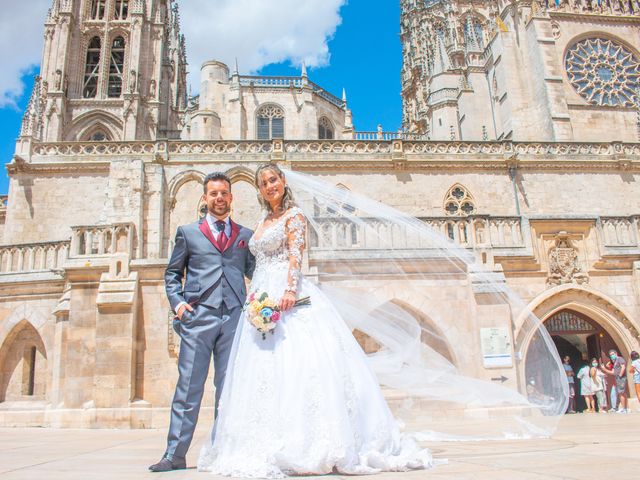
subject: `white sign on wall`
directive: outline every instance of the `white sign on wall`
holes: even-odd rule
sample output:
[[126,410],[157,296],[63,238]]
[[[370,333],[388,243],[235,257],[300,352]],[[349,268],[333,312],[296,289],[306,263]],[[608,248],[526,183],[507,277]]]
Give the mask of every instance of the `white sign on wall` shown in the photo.
[[483,357],[483,363],[485,368],[505,367],[511,367],[513,364],[512,350],[509,329],[502,327],[494,328],[481,328],[481,345]]

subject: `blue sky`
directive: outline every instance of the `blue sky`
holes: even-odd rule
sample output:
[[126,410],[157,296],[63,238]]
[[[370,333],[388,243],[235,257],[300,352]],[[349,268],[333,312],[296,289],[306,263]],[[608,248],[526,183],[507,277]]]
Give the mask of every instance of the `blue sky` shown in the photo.
[[[275,63],[269,63],[256,70],[261,75],[300,75],[300,57],[306,58],[310,51],[322,52],[328,46],[328,53],[320,61],[308,60],[309,67],[308,72],[310,79],[336,95],[341,97],[343,86],[347,92],[349,106],[353,112],[355,126],[358,131],[374,131],[380,123],[387,132],[397,130],[401,122],[400,72],[401,66],[401,47],[399,39],[399,0],[351,0],[339,9],[340,23],[331,37],[331,27],[324,27],[330,37],[325,40],[326,45],[306,45],[304,50],[281,53],[280,58],[286,59]],[[37,67],[25,65],[21,72],[24,88],[21,94],[14,96],[15,105],[5,103],[0,109],[0,158],[3,165],[11,161],[24,109],[28,101]],[[41,51],[44,14],[37,10],[28,16],[35,24],[30,26],[37,37]],[[315,41],[316,37],[311,33],[305,39],[305,30],[310,22],[304,20],[302,24],[295,27],[298,31],[293,37],[301,43]],[[189,46],[193,40],[187,32],[187,52],[191,63],[190,70],[197,72],[199,65],[191,59],[191,52],[203,49],[201,44]],[[5,169],[0,174],[0,195],[8,192],[8,178]],[[249,56],[246,44],[238,59],[242,74],[250,73],[243,68],[243,55]],[[4,56],[23,55],[15,50],[9,50]],[[13,3],[16,9],[28,8],[19,2]],[[188,27],[194,29],[193,19]],[[190,0],[182,0],[183,5]],[[183,8],[183,23],[185,15]]]

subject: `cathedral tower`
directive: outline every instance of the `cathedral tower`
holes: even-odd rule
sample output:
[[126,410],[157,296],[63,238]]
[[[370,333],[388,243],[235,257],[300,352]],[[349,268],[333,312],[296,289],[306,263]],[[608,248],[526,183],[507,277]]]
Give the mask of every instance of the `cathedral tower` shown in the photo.
[[115,141],[148,140],[178,137],[186,101],[186,60],[184,39],[180,32],[178,6],[171,0],[54,0],[45,22],[44,45],[40,74],[36,80],[30,103],[24,117],[18,151],[23,143],[32,140],[49,142],[66,141]]
[[640,97],[640,36],[640,1],[634,0],[401,0],[401,39],[403,46],[402,89],[403,105],[403,126],[406,131],[424,134],[435,140],[498,140],[502,139],[552,141],[638,141]]

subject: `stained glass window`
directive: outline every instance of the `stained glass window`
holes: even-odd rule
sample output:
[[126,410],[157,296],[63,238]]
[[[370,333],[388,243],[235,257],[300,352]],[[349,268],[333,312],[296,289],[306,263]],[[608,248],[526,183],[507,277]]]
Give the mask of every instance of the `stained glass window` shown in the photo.
[[629,107],[640,104],[638,85],[640,80],[640,64],[637,58],[623,46],[609,39],[599,38],[589,38],[578,42],[570,48],[567,54],[565,63],[569,80],[577,92],[591,104],[609,106],[624,106]]
[[284,111],[279,106],[273,105],[266,105],[261,107],[257,114],[257,139],[261,140],[280,139],[284,138]]
[[318,139],[334,139],[334,131],[333,126],[330,120],[326,117],[321,117],[319,121],[318,128],[319,134]]

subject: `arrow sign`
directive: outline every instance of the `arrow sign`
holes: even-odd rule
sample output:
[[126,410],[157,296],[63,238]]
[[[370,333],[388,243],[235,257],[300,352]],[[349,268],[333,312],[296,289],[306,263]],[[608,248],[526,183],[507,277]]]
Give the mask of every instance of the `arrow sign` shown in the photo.
[[494,377],[490,379],[493,381],[501,381],[499,382],[503,383],[509,379],[503,375],[500,377]]

